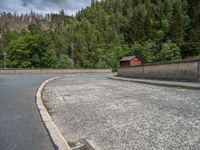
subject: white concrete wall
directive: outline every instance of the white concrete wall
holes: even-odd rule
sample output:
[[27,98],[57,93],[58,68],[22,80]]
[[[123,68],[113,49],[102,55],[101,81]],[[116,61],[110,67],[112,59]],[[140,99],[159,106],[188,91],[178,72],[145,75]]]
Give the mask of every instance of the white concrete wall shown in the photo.
[[200,60],[198,59],[194,60],[185,60],[176,62],[164,63],[148,65],[143,65],[135,67],[123,68],[118,69],[118,75],[124,77],[140,78],[153,79],[172,80],[194,81],[200,81]]

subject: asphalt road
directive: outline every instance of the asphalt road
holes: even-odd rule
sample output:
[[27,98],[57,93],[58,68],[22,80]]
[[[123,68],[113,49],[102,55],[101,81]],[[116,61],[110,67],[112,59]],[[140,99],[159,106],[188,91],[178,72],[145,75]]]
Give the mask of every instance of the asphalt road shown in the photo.
[[13,76],[0,76],[0,150],[51,150],[55,149],[55,148],[50,139],[41,119],[35,103],[35,93],[37,88],[40,84],[44,80],[49,78],[49,76],[30,75],[24,76],[26,75]]
[[123,81],[110,80],[106,78],[108,74],[82,74],[80,75],[69,75],[49,83],[46,87],[44,91],[43,97],[51,109],[52,118],[68,141],[75,141],[84,138],[97,150],[200,150],[200,91],[194,90],[149,85]]

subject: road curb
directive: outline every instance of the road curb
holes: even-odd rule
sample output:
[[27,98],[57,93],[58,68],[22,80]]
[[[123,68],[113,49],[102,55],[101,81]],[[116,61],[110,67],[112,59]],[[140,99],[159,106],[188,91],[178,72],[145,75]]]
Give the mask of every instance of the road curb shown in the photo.
[[183,88],[188,89],[200,90],[200,84],[198,83],[182,82],[166,81],[155,80],[143,79],[125,78],[127,77],[119,77],[115,75],[110,76],[106,77],[109,79],[116,80],[126,81],[131,82],[140,83],[152,85],[162,86],[171,87]]
[[68,143],[63,136],[58,128],[53,121],[44,105],[42,99],[42,91],[47,83],[56,79],[61,78],[59,77],[55,77],[50,79],[49,79],[43,82],[38,89],[36,93],[36,104],[42,119],[46,127],[53,142],[58,148],[60,150],[71,150],[70,145],[69,147]]

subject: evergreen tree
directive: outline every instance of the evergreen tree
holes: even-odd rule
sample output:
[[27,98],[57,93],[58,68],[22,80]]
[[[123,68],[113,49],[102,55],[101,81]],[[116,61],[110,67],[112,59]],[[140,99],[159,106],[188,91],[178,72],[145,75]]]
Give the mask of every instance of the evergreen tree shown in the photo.
[[[196,0],[102,0],[104,1],[91,0],[91,6],[81,10],[73,17],[66,16],[63,10],[58,14],[50,14],[46,16],[48,28],[44,28],[44,24],[41,16],[32,11],[31,14],[21,16],[21,20],[28,20],[28,31],[25,29],[18,32],[9,30],[10,23],[8,18],[17,18],[16,13],[13,17],[11,13],[2,13],[0,16],[0,33],[3,33],[3,48],[9,53],[9,63],[11,67],[71,67],[70,53],[73,53],[75,61],[74,66],[85,67],[112,68],[116,69],[120,57],[127,55],[139,55],[142,59],[144,63],[150,63],[160,61],[174,60],[187,57],[195,57],[200,55],[200,1]],[[73,51],[68,48],[72,47]]]

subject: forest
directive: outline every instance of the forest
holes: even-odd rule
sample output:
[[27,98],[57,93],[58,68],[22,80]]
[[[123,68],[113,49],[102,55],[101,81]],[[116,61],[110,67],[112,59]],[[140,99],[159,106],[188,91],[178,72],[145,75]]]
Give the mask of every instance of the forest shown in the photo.
[[[150,63],[170,61],[192,58],[200,58],[200,0],[103,0],[101,1],[91,0],[91,5],[77,12],[76,16],[67,16],[62,9],[59,14],[49,14],[42,17],[32,12],[28,15],[16,16],[16,14],[4,13],[0,15],[0,67],[3,67],[3,54],[7,54],[7,68],[109,68],[116,69],[119,65],[119,61],[121,57],[129,55],[138,55],[142,60],[143,64]],[[16,22],[16,26],[8,26],[14,24],[12,17],[19,18]],[[19,27],[18,24],[26,19],[25,25]]]

